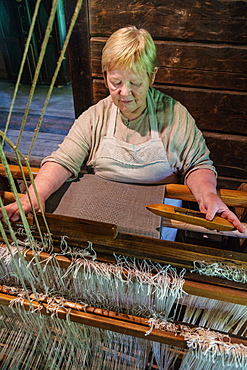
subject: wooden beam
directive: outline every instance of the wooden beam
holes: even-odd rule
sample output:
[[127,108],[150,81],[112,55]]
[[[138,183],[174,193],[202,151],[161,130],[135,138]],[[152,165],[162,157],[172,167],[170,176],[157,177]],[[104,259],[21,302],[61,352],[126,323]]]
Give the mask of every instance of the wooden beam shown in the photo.
[[[59,308],[55,311],[58,318],[66,320],[68,316],[68,312],[67,308],[69,308],[69,317],[70,321],[111,331],[144,339],[166,344],[184,349],[188,348],[187,344],[183,336],[179,332],[180,325],[177,323],[177,332],[175,333],[164,330],[153,329],[148,336],[146,334],[150,327],[148,323],[148,319],[136,317],[136,316],[120,314],[107,310],[89,307],[72,302],[65,302],[64,308]],[[54,315],[54,310],[47,303],[34,300],[32,300],[32,307],[42,314],[48,316]],[[0,293],[0,304],[7,307],[16,297],[8,294]],[[229,335],[232,344],[241,344],[247,346],[247,340],[231,335]],[[28,311],[30,310],[31,304],[26,298],[23,302],[23,308]]]
[[[238,190],[222,189],[218,189],[218,195],[222,200],[223,202],[229,206],[237,206],[237,203],[242,205],[239,207],[247,207],[247,192]],[[188,186],[179,184],[167,184],[166,187],[165,193],[165,197],[169,198],[186,200],[189,201],[196,201]]]
[[186,279],[184,286],[185,292],[189,294],[216,300],[226,302],[247,306],[247,291],[243,291],[235,289],[204,283],[193,281]]
[[[9,168],[14,179],[23,179],[22,170],[21,172],[20,166],[16,165],[9,165]],[[27,180],[30,180],[30,176],[27,167],[23,166],[22,169]],[[6,171],[3,165],[1,163],[0,165],[0,176],[6,176]],[[36,176],[39,170],[39,168],[31,167],[31,172],[34,177]]]
[[246,223],[242,223],[245,232],[241,233],[237,230],[229,231],[221,231],[211,230],[201,226],[195,225],[190,224],[178,221],[165,218],[163,218],[163,226],[166,227],[174,228],[188,231],[197,232],[205,234],[210,234],[226,236],[241,238],[247,239],[247,225]]
[[[9,202],[14,202],[16,198],[15,197],[14,193],[5,191],[0,191],[0,195],[3,200]],[[20,193],[18,195],[20,198],[25,195]]]
[[134,2],[131,0],[124,0],[118,3],[117,8],[115,0],[107,0],[107,12],[104,6],[106,4],[100,0],[95,0],[91,2],[90,16],[91,26],[91,34],[94,36],[110,36],[112,32],[127,25],[132,24],[142,27],[148,30],[155,39],[172,40],[184,40],[193,42],[197,41],[202,42],[226,43],[242,45],[246,44],[246,34],[245,30],[246,24],[247,4],[245,1],[239,1],[235,0],[227,1],[202,2],[183,0],[177,0],[176,2],[160,1],[161,2],[141,0]]
[[[90,57],[90,32],[89,11],[88,0],[84,0],[78,18],[71,36],[68,48],[70,70],[71,74],[75,114],[76,118],[85,110],[92,105],[92,86]],[[64,5],[66,21],[68,25],[75,8],[76,0],[64,0]]]
[[[183,337],[174,333],[157,330],[154,329],[150,335],[146,337],[146,332],[150,329],[147,320],[128,315],[116,314],[114,312],[100,309],[86,309],[81,311],[70,308],[69,315],[70,321],[111,331],[144,339],[172,345],[181,348],[187,348],[187,345]],[[44,315],[51,316],[54,312],[47,303],[42,303],[32,300],[32,307],[38,310],[38,312]],[[8,294],[0,293],[0,304],[4,306],[8,306],[12,300],[17,297]],[[68,316],[68,310],[65,308],[59,308],[56,312],[56,316],[62,319],[66,320]],[[29,312],[31,306],[28,300],[26,298],[23,302],[23,308]],[[80,305],[69,303],[70,306],[78,307]],[[90,311],[92,312],[85,312]]]

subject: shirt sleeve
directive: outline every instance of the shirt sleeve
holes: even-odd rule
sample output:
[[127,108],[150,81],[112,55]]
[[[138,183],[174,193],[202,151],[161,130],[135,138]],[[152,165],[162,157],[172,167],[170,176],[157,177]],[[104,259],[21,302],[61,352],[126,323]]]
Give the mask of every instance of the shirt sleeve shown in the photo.
[[64,141],[59,145],[58,149],[42,160],[41,166],[42,165],[47,162],[55,162],[63,166],[69,170],[72,174],[71,180],[77,177],[82,165],[87,157],[91,147],[92,135],[91,125],[92,121],[92,109],[85,112],[77,119],[76,119]]
[[168,157],[173,168],[179,172],[185,182],[190,173],[198,169],[210,169],[217,175],[215,168],[211,159],[210,158],[210,153],[203,136],[201,132],[196,125],[193,118],[185,107],[178,102],[175,102],[173,109],[173,118],[168,143]]

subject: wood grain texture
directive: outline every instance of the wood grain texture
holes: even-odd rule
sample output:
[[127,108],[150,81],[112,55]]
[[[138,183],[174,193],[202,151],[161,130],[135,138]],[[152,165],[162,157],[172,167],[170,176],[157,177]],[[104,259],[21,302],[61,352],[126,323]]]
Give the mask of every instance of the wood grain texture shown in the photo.
[[[142,260],[146,259],[162,263],[169,263],[174,266],[179,267],[183,267],[190,270],[193,266],[194,261],[211,261],[213,256],[215,262],[222,263],[247,269],[247,255],[239,252],[224,250],[178,242],[174,242],[119,232],[115,238],[115,227],[112,232],[111,224],[105,231],[105,223],[92,223],[90,227],[94,228],[98,226],[98,233],[90,230],[86,231],[86,226],[92,222],[86,220],[84,230],[78,231],[79,227],[76,227],[76,232],[71,232],[68,239],[68,243],[72,246],[76,244],[82,247],[88,246],[88,241],[93,242],[93,249],[97,252],[107,255],[112,255],[112,253],[121,254]],[[60,235],[64,234],[64,230],[67,228],[66,223],[67,218],[68,224],[72,222],[73,218],[66,216],[57,216],[57,222],[50,222],[49,218],[53,217],[53,215],[46,215],[50,230],[52,233],[55,247],[57,241],[60,246]],[[44,226],[39,222],[41,229],[46,230],[46,226]],[[83,223],[83,220],[78,219],[78,223]],[[247,289],[246,285],[243,290]]]
[[[73,94],[75,115],[77,117],[92,104],[92,98],[91,91],[92,91],[91,80],[90,59],[89,38],[90,40],[89,31],[90,26],[88,16],[88,0],[84,0],[71,36],[68,48],[70,70],[71,74]],[[77,2],[74,0],[64,0],[64,5],[66,21],[68,27]]]
[[103,0],[92,0],[90,6],[91,36],[100,35],[108,36],[117,29],[131,24],[145,28],[152,34],[155,39],[163,39],[178,40],[185,39],[189,41],[209,41],[216,42],[242,44],[246,43],[247,36],[246,27],[247,3],[243,1],[227,1],[221,0],[203,1],[199,2],[195,0],[177,0],[172,2],[167,0],[148,1],[142,0],[124,0],[117,3],[112,0],[107,1],[107,10]]
[[218,171],[222,176],[239,177],[247,179],[247,157],[245,154],[247,146],[247,137],[245,136],[234,135],[214,133],[208,132],[203,132],[207,145],[211,153],[211,157],[215,164]]
[[198,127],[202,130],[221,132],[236,134],[247,134],[246,116],[247,96],[247,92],[239,92],[222,90],[218,90],[195,88],[189,88],[177,86],[164,86],[158,84],[153,86],[157,88],[161,91],[179,101],[186,107],[195,119]]

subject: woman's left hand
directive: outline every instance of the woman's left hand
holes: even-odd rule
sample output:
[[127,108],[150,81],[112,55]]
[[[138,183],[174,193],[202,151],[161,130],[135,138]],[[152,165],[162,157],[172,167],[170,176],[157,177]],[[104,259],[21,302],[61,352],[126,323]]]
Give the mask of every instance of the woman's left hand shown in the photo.
[[223,202],[216,194],[212,193],[208,193],[204,198],[203,200],[198,202],[200,211],[206,214],[206,219],[208,220],[212,220],[215,216],[216,214],[221,217],[226,219],[234,225],[239,232],[244,232],[244,230],[243,226],[237,217]]
[[244,228],[243,226],[237,217],[223,202],[216,194],[216,178],[214,172],[210,170],[206,169],[198,169],[189,174],[187,180],[187,184],[189,187],[199,205],[200,211],[206,214],[206,220],[212,220],[216,214],[226,219],[234,225],[239,232],[244,232]]

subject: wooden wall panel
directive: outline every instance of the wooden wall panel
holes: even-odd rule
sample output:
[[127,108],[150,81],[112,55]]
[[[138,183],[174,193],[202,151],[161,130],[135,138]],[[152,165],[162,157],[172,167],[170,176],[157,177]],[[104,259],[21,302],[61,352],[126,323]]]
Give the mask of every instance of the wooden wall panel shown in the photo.
[[198,126],[201,130],[221,132],[235,134],[247,134],[247,122],[246,124],[247,114],[246,110],[247,102],[247,93],[219,90],[180,87],[156,85],[158,89],[177,100],[187,107],[190,112],[195,119]]
[[221,134],[213,132],[203,132],[204,136],[208,147],[211,153],[211,158],[214,162],[218,172],[221,176],[225,176],[246,179],[247,177],[247,156],[242,154],[246,152],[247,144],[247,137],[238,135]]
[[[90,35],[89,28],[90,26],[88,16],[88,0],[84,0],[71,36],[68,49],[70,69],[72,82],[72,87],[74,104],[75,116],[77,117],[92,104],[92,80],[90,56]],[[75,0],[63,0],[67,27],[69,26],[77,1]]]
[[246,44],[247,38],[247,1],[218,0],[201,1],[193,0],[157,0],[153,1],[137,0],[124,0],[117,2],[114,0],[107,0],[107,6],[105,0],[92,0],[90,5],[91,35],[94,36],[103,35],[108,36],[117,29],[131,24],[145,28],[152,34],[155,39],[165,39],[193,41],[197,40],[204,41],[213,41],[211,42]]

